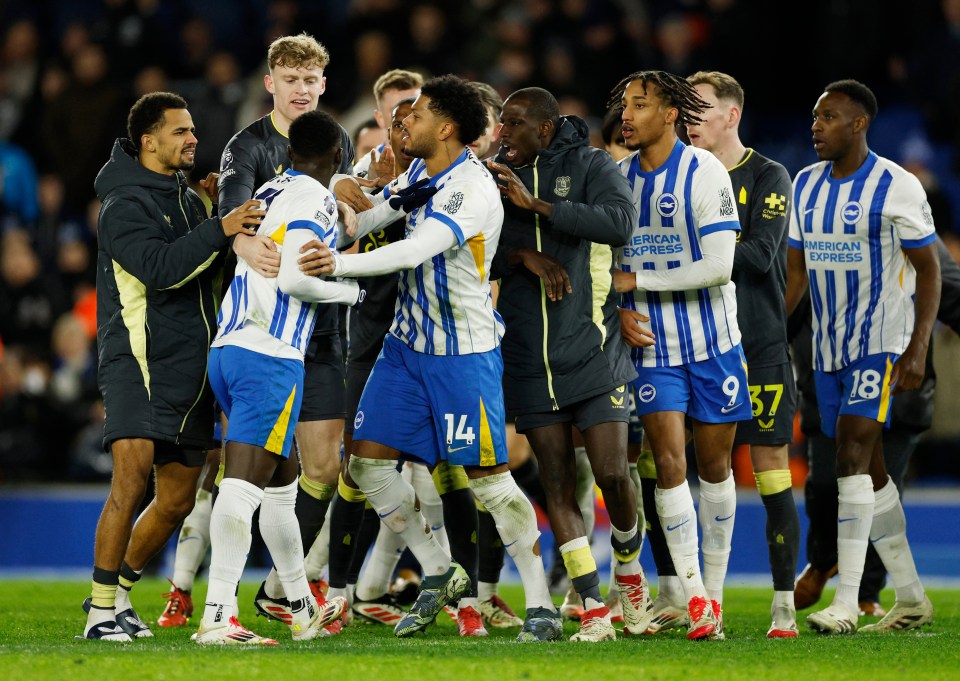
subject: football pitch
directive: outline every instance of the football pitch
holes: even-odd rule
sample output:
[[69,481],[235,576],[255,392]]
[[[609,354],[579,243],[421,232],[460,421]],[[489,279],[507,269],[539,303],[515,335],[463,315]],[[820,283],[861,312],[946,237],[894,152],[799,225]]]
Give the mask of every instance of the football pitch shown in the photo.
[[[258,584],[243,581],[239,598],[242,622],[258,633],[278,639],[280,646],[253,649],[201,648],[189,640],[201,611],[206,584],[200,583],[194,595],[197,608],[192,625],[177,630],[152,626],[156,637],[127,644],[111,644],[74,639],[82,631],[84,616],[79,604],[90,593],[88,580],[0,580],[0,678],[7,680],[152,680],[317,678],[365,681],[393,679],[549,679],[556,681],[579,679],[726,679],[818,681],[822,679],[960,679],[960,590],[931,589],[929,593],[936,609],[934,624],[920,632],[824,637],[802,628],[798,640],[768,640],[770,590],[758,587],[728,588],[725,594],[726,641],[691,643],[677,630],[641,638],[624,638],[600,644],[571,643],[519,644],[514,641],[517,630],[492,630],[488,639],[460,639],[453,621],[443,614],[425,634],[398,641],[387,626],[367,624],[351,624],[340,636],[294,644],[285,626],[253,616],[252,600]],[[144,620],[152,624],[163,609],[166,581],[144,578],[134,591],[133,603]],[[504,584],[501,595],[519,612],[523,610],[521,587]],[[883,604],[892,606],[893,594],[889,589],[883,593]],[[576,631],[576,623],[565,624],[567,637]]]

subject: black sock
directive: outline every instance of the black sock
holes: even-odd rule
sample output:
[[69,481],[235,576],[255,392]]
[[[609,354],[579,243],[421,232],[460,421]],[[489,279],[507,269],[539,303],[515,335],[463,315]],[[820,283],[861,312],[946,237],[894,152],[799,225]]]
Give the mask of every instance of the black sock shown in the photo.
[[492,515],[486,511],[478,511],[478,581],[486,583],[499,583],[502,569],[504,565],[505,549]]
[[375,541],[381,525],[378,513],[371,507],[367,507],[364,511],[356,541],[352,560],[348,571],[346,580],[348,584],[356,584],[363,565],[371,546]]
[[531,501],[538,505],[541,510],[546,513],[547,505],[546,494],[541,482],[538,465],[535,459],[531,456],[526,462],[511,472],[515,480]]
[[306,492],[302,486],[298,484],[295,511],[299,526],[304,555],[309,552],[324,523],[327,510],[330,504],[330,500],[320,500]]
[[839,501],[837,485],[812,483],[808,478],[805,488],[805,507],[809,522],[806,547],[808,560],[817,569],[826,571],[837,564],[837,522]]
[[452,559],[461,565],[471,579],[471,587],[464,597],[476,597],[478,576],[478,549],[477,545],[478,525],[477,510],[472,491],[468,488],[447,492],[441,495],[443,506],[445,524],[450,545]]
[[329,574],[329,583],[332,588],[345,588],[347,583],[347,577],[354,554],[354,550],[362,523],[365,504],[363,500],[355,502],[347,501],[337,493],[334,497],[332,504],[330,523]]
[[600,594],[599,583],[599,572],[595,570],[587,574],[576,577],[571,580],[574,590],[580,595],[585,607],[588,598],[602,604],[603,600]]
[[676,571],[669,551],[656,507],[655,499],[656,479],[652,478],[640,478],[641,484],[645,519],[648,526],[647,531],[647,538],[656,566],[658,577],[676,576]]
[[788,488],[774,494],[760,496],[766,511],[766,537],[774,588],[775,591],[793,591],[799,550],[800,532],[800,521],[792,491]]

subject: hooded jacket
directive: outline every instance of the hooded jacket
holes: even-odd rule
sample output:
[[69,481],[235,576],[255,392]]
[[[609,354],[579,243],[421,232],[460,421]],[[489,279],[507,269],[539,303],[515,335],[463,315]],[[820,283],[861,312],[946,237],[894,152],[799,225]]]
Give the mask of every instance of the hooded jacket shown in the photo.
[[[507,328],[501,345],[504,364],[504,391],[507,410],[512,415],[549,412],[613,390],[636,378],[627,347],[620,335],[616,299],[609,273],[610,259],[591,276],[591,249],[594,243],[620,247],[628,241],[637,217],[628,184],[607,152],[590,146],[587,124],[576,116],[563,116],[554,138],[529,164],[513,170],[533,196],[553,204],[552,220],[504,201],[505,217],[492,277],[501,277],[497,308]],[[558,301],[549,301],[539,278],[522,265],[508,266],[509,252],[522,248],[537,250],[558,260],[567,272],[573,290]],[[594,304],[594,287],[603,303],[602,308]],[[500,155],[497,162],[507,163]]]
[[155,173],[140,164],[131,141],[124,139],[116,141],[110,158],[97,175],[95,189],[102,202],[98,228],[97,310],[99,363],[98,381],[107,411],[103,446],[118,438],[139,437],[171,442],[190,448],[206,449],[211,445],[213,424],[212,395],[206,375],[207,357],[216,326],[222,253],[228,242],[218,218],[207,219],[205,206],[180,171],[171,176]]

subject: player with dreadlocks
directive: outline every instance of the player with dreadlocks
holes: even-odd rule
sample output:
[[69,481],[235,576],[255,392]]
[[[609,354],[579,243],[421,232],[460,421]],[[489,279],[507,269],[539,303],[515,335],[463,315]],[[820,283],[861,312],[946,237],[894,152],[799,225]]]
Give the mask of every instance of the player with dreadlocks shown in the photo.
[[[699,124],[699,115],[709,107],[686,80],[658,70],[633,73],[616,86],[612,103],[623,107],[622,128],[625,147],[635,152],[620,162],[620,169],[630,182],[640,218],[622,252],[622,271],[614,271],[615,288],[622,293],[621,330],[632,351],[639,377],[635,383],[637,409],[652,448],[657,474],[655,505],[681,585],[689,619],[687,639],[723,639],[722,588],[728,562],[736,505],[730,458],[737,421],[752,418],[745,363],[737,321],[735,288],[731,278],[737,234],[740,230],[730,177],[722,163],[707,151],[683,144],[677,137],[676,124]],[[685,419],[692,423],[700,485],[699,518],[703,534],[704,571],[701,577],[696,516],[686,477]],[[654,341],[641,332],[640,325],[649,322]]]

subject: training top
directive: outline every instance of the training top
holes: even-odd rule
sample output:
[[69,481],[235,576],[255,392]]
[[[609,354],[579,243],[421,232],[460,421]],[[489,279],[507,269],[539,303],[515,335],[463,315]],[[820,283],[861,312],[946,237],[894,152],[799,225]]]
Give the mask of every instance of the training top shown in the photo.
[[[640,171],[638,152],[620,160],[619,167],[631,185],[638,218],[629,242],[622,250],[623,271],[665,270],[688,266],[702,259],[701,238],[714,232],[740,229],[729,172],[713,154],[678,141],[666,162],[653,172]],[[661,292],[636,290],[622,295],[622,306],[649,316],[656,343],[651,347],[631,349],[637,367],[659,367],[685,365],[715,357],[735,347],[741,341],[737,318],[736,285],[731,281],[722,285],[684,291]]]
[[820,162],[802,169],[794,179],[788,246],[804,251],[813,314],[812,333],[815,370],[834,372],[864,357],[881,353],[903,354],[913,332],[916,273],[902,249],[921,248],[935,241],[934,221],[924,191],[918,179],[893,162],[871,152],[856,173],[841,179],[830,178],[833,162]]

